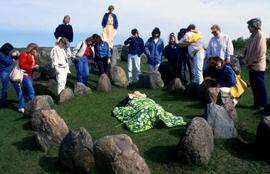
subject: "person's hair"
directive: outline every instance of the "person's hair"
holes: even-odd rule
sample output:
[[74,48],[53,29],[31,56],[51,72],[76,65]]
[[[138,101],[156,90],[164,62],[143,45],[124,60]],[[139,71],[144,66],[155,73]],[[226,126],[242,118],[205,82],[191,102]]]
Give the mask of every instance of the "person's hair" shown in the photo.
[[131,30],[131,34],[134,35],[138,33],[138,30],[135,28]]
[[180,40],[184,35],[187,31],[187,29],[185,28],[181,28],[178,33],[177,35],[177,39]]
[[210,29],[212,30],[216,30],[221,31],[221,29],[219,25],[217,24],[213,24],[215,25],[212,25]]
[[220,62],[222,63],[220,64],[224,64],[224,60],[217,56],[211,58],[217,63]]
[[26,52],[28,52],[28,53],[32,51],[33,50],[37,50],[38,46],[36,43],[29,43],[26,48]]
[[158,35],[159,38],[161,33],[159,28],[157,27],[155,27],[152,32],[152,37],[154,37],[157,33]]
[[87,37],[85,41],[88,42],[94,43],[93,42],[93,37]]
[[97,34],[93,34],[92,37],[95,42],[100,43],[102,42],[102,40],[101,36]]
[[68,40],[67,38],[63,37],[58,37],[55,44],[57,45],[61,42],[65,45],[67,45],[69,41]]
[[169,39],[169,43],[172,37],[173,38],[176,40],[175,34],[172,32],[171,34],[170,32]]
[[3,54],[8,55],[10,51],[11,51],[15,48],[9,43],[4,43],[6,44],[3,44],[1,48],[0,49],[0,50]]
[[108,10],[114,10],[116,8],[112,5],[109,5]]
[[261,28],[262,23],[260,19],[258,18],[252,18],[254,19],[249,19],[251,20],[247,21],[248,26],[249,26],[256,29],[256,30],[260,30]]
[[64,23],[66,18],[70,18],[70,16],[69,15],[65,15],[63,19],[63,23]]
[[187,31],[195,30],[196,28],[197,27],[193,24],[191,24],[187,27]]

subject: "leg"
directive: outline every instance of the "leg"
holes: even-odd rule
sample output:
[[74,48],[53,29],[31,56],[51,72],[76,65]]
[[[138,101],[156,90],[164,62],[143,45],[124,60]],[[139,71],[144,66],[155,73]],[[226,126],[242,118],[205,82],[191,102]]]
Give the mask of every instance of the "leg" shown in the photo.
[[79,82],[83,83],[83,77],[82,79],[83,71],[82,73],[83,67],[82,57],[81,56],[79,63],[78,61],[75,65],[77,76],[77,82]]
[[56,77],[57,81],[57,94],[59,95],[62,91],[63,89],[64,91],[66,83],[67,77],[67,70],[65,68],[61,68],[59,74],[58,73]]
[[2,84],[1,99],[1,104],[5,105],[6,103],[7,105],[8,88],[9,78],[9,73],[5,72],[2,71],[0,74],[0,76]]
[[138,81],[139,80],[139,76],[141,73],[140,67],[141,59],[138,55],[135,55],[134,58],[134,63],[136,71],[136,80]]
[[24,98],[22,89],[20,84],[16,82],[12,82],[13,84],[13,86],[19,99],[19,103],[18,108],[21,109],[19,108],[24,108],[25,106],[25,99]]
[[190,80],[191,82],[194,77],[194,73],[195,75],[194,70],[194,66],[193,57],[187,54],[186,53],[187,58],[187,62],[186,60],[189,71]]
[[23,89],[24,87],[23,91],[25,99],[27,99],[31,100],[35,97],[35,93],[32,82],[32,78],[27,76],[24,76],[23,79]]
[[83,63],[82,68],[82,80],[85,85],[87,84],[88,79],[89,75],[89,71],[88,58],[84,56],[82,62]]
[[101,61],[103,62],[104,72],[106,75],[108,72],[108,59],[105,59],[105,58]]
[[132,63],[133,55],[129,54],[128,55],[128,63],[127,61],[128,65],[128,83],[131,83],[132,81]]
[[104,73],[104,68],[103,63],[101,59],[98,59],[96,62],[98,66],[100,76],[101,75]]
[[265,86],[264,71],[255,71],[255,75],[257,80],[256,81],[256,94],[253,95],[256,95],[258,100],[257,99],[258,105],[259,107],[263,107],[265,108],[268,104],[268,98],[266,88]]

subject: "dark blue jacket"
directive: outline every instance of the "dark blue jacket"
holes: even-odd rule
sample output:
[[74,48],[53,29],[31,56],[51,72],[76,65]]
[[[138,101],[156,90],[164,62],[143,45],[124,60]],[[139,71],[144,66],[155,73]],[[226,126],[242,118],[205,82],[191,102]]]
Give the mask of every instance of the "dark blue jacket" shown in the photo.
[[153,38],[151,36],[147,41],[145,45],[145,53],[147,57],[148,58],[147,63],[151,65],[156,65],[161,63],[162,62],[162,58],[164,46],[164,44],[163,40],[159,38],[157,43],[155,43]]
[[168,61],[170,64],[174,64],[177,65],[179,61],[180,55],[180,47],[179,45],[175,43],[176,44],[168,44],[164,49],[163,54],[166,59],[168,59]]
[[125,45],[129,45],[129,52],[127,53],[134,55],[138,55],[140,57],[141,55],[144,51],[144,42],[142,38],[138,37],[131,37],[127,39],[124,43]]
[[[109,17],[109,13],[105,13],[102,20],[102,25],[103,29],[107,24],[108,18]],[[117,29],[118,27],[118,23],[117,16],[113,13],[112,12],[113,21],[114,29]]]
[[13,65],[12,67],[14,59],[10,56],[12,55],[6,55],[1,52],[0,53],[0,71],[5,71],[10,73],[12,71]]
[[102,43],[96,43],[95,48],[95,59],[101,59],[106,58],[106,59],[111,57],[111,54],[109,46],[107,42],[105,41],[100,42]]
[[217,78],[217,83],[221,85],[221,87],[231,87],[235,85],[236,85],[236,81],[235,74],[233,70],[230,65],[226,64],[224,65],[222,65],[221,69],[220,69],[217,71],[217,75],[216,80]]
[[70,43],[71,42],[73,41],[73,29],[71,25],[60,24],[55,30],[54,35],[56,39],[59,37],[66,37]]

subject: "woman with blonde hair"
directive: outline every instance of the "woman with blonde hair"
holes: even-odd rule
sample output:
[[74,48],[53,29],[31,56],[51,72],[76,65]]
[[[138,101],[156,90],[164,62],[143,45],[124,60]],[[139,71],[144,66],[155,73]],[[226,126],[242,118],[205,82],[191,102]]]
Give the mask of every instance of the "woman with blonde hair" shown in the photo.
[[68,73],[70,73],[69,66],[70,59],[71,57],[71,53],[68,42],[67,38],[61,37],[59,37],[56,42],[56,44],[52,49],[50,55],[52,61],[52,65],[55,70],[56,74],[57,88],[57,94],[59,95],[63,89],[65,89],[67,78]]
[[22,84],[23,94],[26,101],[28,100],[32,100],[34,98],[35,94],[32,81],[33,73],[33,72],[39,68],[39,66],[37,63],[37,58],[36,60],[38,45],[35,43],[29,43],[25,51],[22,52],[19,56],[19,65],[20,69],[24,70],[24,74]]

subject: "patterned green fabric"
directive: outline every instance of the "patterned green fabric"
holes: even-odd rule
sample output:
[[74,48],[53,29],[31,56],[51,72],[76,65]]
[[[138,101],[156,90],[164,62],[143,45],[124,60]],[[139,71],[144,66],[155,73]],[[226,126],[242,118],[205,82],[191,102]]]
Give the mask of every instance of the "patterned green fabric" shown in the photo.
[[186,123],[183,119],[183,117],[177,116],[165,111],[161,106],[157,104],[152,99],[145,97],[141,96],[139,97],[135,97],[129,101],[127,105],[123,107],[115,107],[113,111],[113,115],[118,119],[124,123],[131,132],[136,133],[145,131],[154,127],[160,120],[164,122],[167,127],[174,127],[178,125],[185,125]]

